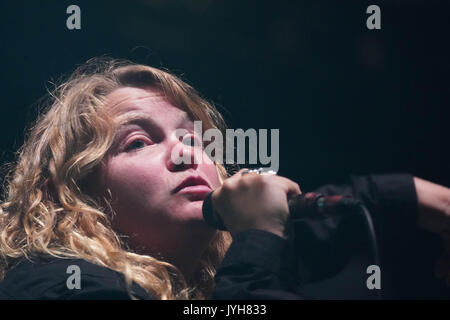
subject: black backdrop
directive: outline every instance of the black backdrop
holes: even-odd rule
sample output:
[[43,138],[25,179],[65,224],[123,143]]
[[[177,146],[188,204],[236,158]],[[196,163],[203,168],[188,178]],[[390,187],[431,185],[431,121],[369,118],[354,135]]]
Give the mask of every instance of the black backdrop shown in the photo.
[[[350,0],[266,1],[180,0],[131,0],[124,2],[102,1],[47,1],[2,2],[0,6],[1,51],[0,96],[1,103],[0,134],[1,163],[13,160],[13,152],[22,144],[25,126],[37,115],[33,103],[44,94],[49,80],[71,72],[75,66],[94,56],[107,55],[169,69],[197,88],[201,93],[219,106],[232,128],[280,128],[280,174],[299,182],[304,191],[326,183],[341,183],[351,174],[406,172],[450,186],[449,153],[449,81],[450,71],[449,2],[433,0],[377,1]],[[381,7],[382,30],[367,30],[366,25],[366,7],[375,3]],[[66,7],[76,3],[81,9],[81,30],[67,30],[66,25]]]

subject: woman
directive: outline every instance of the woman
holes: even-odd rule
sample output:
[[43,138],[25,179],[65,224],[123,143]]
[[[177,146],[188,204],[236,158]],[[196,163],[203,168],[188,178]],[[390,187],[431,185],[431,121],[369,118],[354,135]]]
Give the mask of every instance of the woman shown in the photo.
[[[19,154],[17,163],[8,176],[6,201],[1,204],[0,225],[1,278],[0,291],[6,298],[57,299],[133,298],[144,299],[267,298],[300,299],[294,288],[295,281],[283,276],[290,273],[284,258],[286,243],[285,225],[289,214],[287,198],[302,192],[296,183],[280,176],[236,173],[229,178],[224,167],[211,161],[205,154],[202,139],[195,134],[193,120],[201,120],[204,129],[225,127],[220,114],[191,87],[174,76],[157,69],[120,60],[94,59],[76,70],[68,80],[51,92],[52,101],[33,126]],[[214,202],[230,233],[214,230],[203,221],[201,209],[204,197],[214,189]],[[70,265],[80,268],[81,283],[74,287],[69,285]],[[202,160],[179,164],[173,161],[174,150],[181,155]],[[180,138],[173,133],[180,128],[189,132]],[[239,269],[237,265],[249,267]]]
[[[224,128],[223,120],[214,107],[198,95],[193,88],[172,75],[154,68],[117,60],[94,59],[75,71],[70,78],[51,93],[52,100],[45,113],[37,120],[20,152],[18,161],[8,185],[7,201],[1,205],[1,279],[26,257],[38,265],[36,260],[46,256],[62,259],[81,259],[123,274],[129,286],[133,281],[157,299],[194,298],[205,298],[212,292],[214,274],[231,240],[228,232],[219,232],[206,225],[202,218],[201,205],[206,193],[216,189],[227,175],[223,166],[214,164],[206,155],[199,165],[175,165],[171,158],[171,150],[184,143],[183,152],[192,152],[191,145],[196,141],[201,144],[201,138],[194,135],[193,120],[201,120],[205,130],[209,128]],[[287,191],[300,192],[297,185],[285,178],[273,177]],[[179,128],[187,129],[189,134],[179,139],[172,133]],[[61,298],[50,292],[33,298]],[[287,205],[285,200],[279,205],[287,214]],[[76,292],[67,292],[60,297],[72,297]],[[181,189],[185,182],[198,185]],[[279,233],[273,225],[266,227]],[[54,283],[69,276],[65,274]]]

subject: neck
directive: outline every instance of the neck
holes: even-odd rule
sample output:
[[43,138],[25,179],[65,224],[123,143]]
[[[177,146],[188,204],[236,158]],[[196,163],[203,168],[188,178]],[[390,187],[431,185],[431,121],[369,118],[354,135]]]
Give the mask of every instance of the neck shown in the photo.
[[[201,258],[205,251],[216,234],[216,230],[206,227],[202,221],[200,224],[191,226],[183,225],[162,241],[159,239],[149,239],[148,236],[144,239],[140,239],[136,252],[148,255],[176,266],[189,284],[198,268]],[[152,244],[152,247],[147,246],[148,242]]]

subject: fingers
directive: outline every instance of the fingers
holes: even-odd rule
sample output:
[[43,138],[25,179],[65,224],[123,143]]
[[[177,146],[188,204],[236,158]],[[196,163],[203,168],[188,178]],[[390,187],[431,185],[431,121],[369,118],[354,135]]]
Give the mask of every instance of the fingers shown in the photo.
[[288,196],[300,194],[302,193],[301,189],[298,183],[295,182],[287,178],[280,176],[274,176],[274,180],[278,180],[281,185],[284,186],[284,189]]

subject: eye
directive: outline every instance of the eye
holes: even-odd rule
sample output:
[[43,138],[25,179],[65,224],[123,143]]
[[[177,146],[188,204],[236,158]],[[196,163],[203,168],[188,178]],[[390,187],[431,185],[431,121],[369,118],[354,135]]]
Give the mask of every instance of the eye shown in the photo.
[[136,149],[140,149],[144,147],[145,147],[146,144],[148,144],[145,140],[141,139],[135,139],[125,147],[125,151],[135,150]]
[[183,138],[182,143],[189,146],[199,146],[201,145],[197,140],[194,135],[188,135]]

